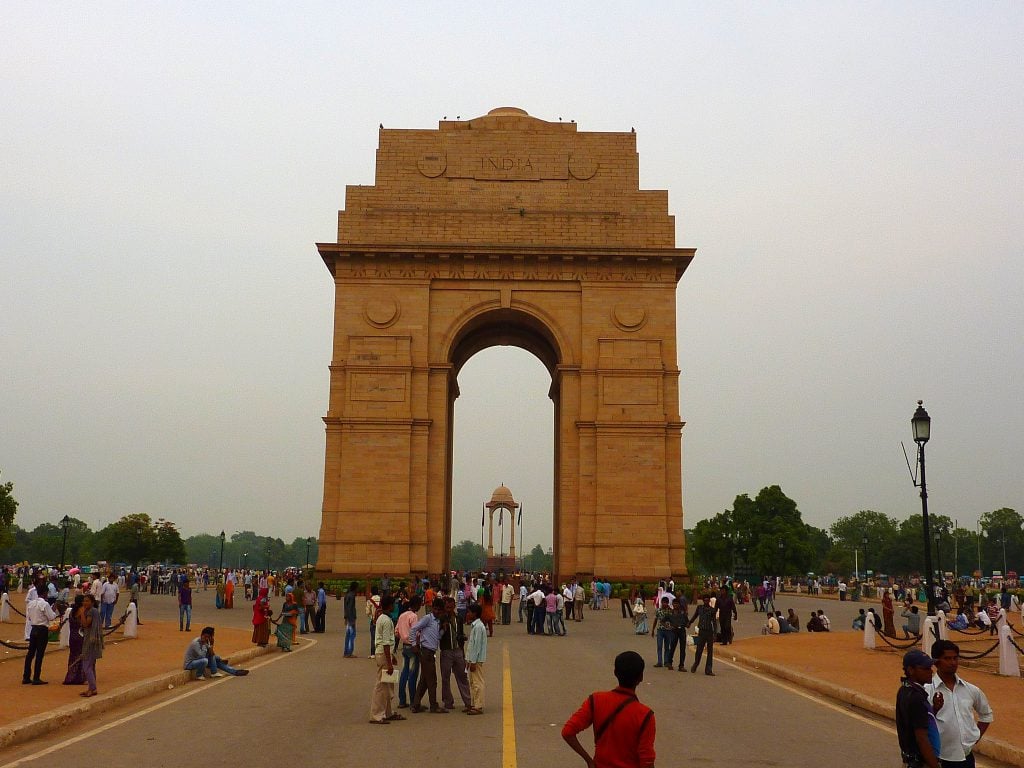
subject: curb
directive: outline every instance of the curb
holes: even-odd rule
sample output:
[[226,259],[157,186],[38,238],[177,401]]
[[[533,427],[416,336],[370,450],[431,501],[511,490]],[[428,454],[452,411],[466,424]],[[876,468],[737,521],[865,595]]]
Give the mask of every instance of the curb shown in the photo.
[[[24,743],[67,726],[71,722],[89,713],[95,708],[126,704],[152,695],[170,686],[185,685],[191,676],[191,672],[183,669],[148,678],[122,686],[104,694],[60,707],[50,712],[26,718],[0,728],[0,749]],[[230,660],[241,663],[271,652],[269,647],[262,648],[256,647],[242,650],[229,655]]]
[[[885,718],[895,721],[895,703],[886,703],[833,683],[814,678],[779,664],[764,661],[734,650],[730,650],[730,656],[734,657],[736,663],[755,670],[765,672],[832,699]],[[1008,764],[1024,768],[1024,749],[999,739],[985,737],[975,748],[975,752]]]

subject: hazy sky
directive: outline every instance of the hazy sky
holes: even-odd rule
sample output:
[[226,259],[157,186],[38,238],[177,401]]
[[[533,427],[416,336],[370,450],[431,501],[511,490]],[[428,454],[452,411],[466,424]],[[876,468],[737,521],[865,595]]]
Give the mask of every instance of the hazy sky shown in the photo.
[[[699,249],[677,292],[686,527],[731,505],[734,495],[778,483],[816,526],[868,507],[902,518],[920,509],[900,448],[919,397],[934,419],[928,451],[931,510],[972,526],[979,514],[1005,505],[1024,510],[1024,307],[1024,3],[648,3],[516,4],[4,3],[0,12],[0,479],[13,481],[24,528],[69,514],[98,526],[135,511],[176,520],[185,534],[247,528],[289,539],[318,533],[333,305],[332,281],[313,244],[333,240],[346,184],[372,184],[378,125],[432,129],[443,115],[469,118],[511,104],[547,120],[576,119],[580,130],[637,131],[642,188],[668,190],[679,246]],[[456,412],[455,539],[479,537],[479,506],[502,481],[526,504],[526,545],[551,543],[552,415],[546,371],[524,351],[498,348],[482,352],[463,369]]]

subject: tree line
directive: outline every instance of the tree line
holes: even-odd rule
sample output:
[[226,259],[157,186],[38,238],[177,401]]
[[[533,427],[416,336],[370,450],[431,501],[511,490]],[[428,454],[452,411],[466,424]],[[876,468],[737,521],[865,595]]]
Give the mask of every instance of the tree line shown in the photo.
[[[733,507],[698,523],[687,534],[691,572],[762,576],[768,574],[797,575],[809,573],[846,575],[869,570],[875,574],[906,575],[924,572],[924,539],[922,515],[915,514],[903,520],[869,509],[839,518],[826,530],[804,523],[795,501],[786,496],[778,485],[763,488],[752,500],[746,493],[736,497]],[[933,568],[963,576],[981,570],[986,577],[994,571],[1019,571],[1024,564],[1024,518],[1013,509],[1003,508],[982,514],[975,530],[958,527],[953,519],[943,515],[928,515]]]

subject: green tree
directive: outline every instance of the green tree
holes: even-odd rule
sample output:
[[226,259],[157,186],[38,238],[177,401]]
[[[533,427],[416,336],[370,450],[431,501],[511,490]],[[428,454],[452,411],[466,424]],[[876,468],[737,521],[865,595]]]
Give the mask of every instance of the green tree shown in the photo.
[[463,540],[451,548],[450,557],[450,568],[460,572],[468,570],[473,571],[480,570],[486,562],[486,550],[480,545],[470,540]]
[[186,557],[186,550],[181,536],[173,522],[159,518],[153,526],[153,537],[149,555],[153,560],[171,564],[182,564]]
[[810,526],[804,524],[796,502],[785,495],[779,485],[764,487],[753,500],[746,493],[736,497],[733,507],[695,526],[692,542],[699,562],[711,572],[728,573],[734,558],[739,569],[760,574],[778,574],[789,575],[806,572],[815,561],[821,543]]
[[99,538],[102,543],[101,554],[105,554],[107,561],[124,561],[134,566],[154,559],[152,554],[156,538],[156,534],[153,523],[149,515],[144,513],[136,513],[127,515],[103,529],[99,534]]
[[87,523],[79,519],[69,516],[69,521],[67,527],[67,547],[65,559],[68,565],[80,565],[92,563],[96,558],[94,554],[95,540],[95,535]]
[[553,569],[553,556],[551,552],[545,552],[541,545],[537,544],[524,559],[524,566],[526,570],[535,573],[552,573]]
[[[857,570],[864,573],[868,568],[877,573],[892,572],[895,563],[894,556],[899,554],[893,550],[892,544],[896,537],[899,527],[897,519],[872,510],[862,510],[854,514],[841,517],[829,527],[830,533],[838,548],[849,553],[849,560],[857,565]],[[852,555],[855,551],[858,553],[856,558]]]
[[13,526],[18,503],[12,494],[13,490],[13,482],[0,483],[0,550],[6,549],[14,544]]
[[59,562],[63,537],[63,532],[60,527],[51,523],[42,523],[29,533],[31,543],[29,558],[32,562],[54,565]]
[[981,515],[983,566],[985,573],[989,574],[996,570],[1005,572],[1009,570],[1020,572],[1024,562],[1024,518],[1013,509],[1004,507]]

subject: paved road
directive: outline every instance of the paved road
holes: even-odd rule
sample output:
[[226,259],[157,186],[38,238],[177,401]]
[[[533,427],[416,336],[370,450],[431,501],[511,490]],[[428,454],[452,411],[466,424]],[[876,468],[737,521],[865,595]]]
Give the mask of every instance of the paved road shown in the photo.
[[[301,765],[366,766],[372,754],[387,750],[386,764],[487,768],[545,768],[583,764],[560,740],[560,726],[591,690],[613,687],[612,659],[619,650],[638,649],[653,665],[654,639],[635,636],[616,610],[587,614],[584,623],[570,623],[568,638],[527,636],[521,623],[495,629],[486,665],[487,703],[485,716],[470,718],[460,713],[407,715],[411,720],[382,727],[366,723],[375,664],[365,657],[348,661],[341,657],[340,604],[331,602],[326,635],[313,635],[297,652],[259,658],[248,677],[194,683],[128,707],[97,713],[57,734],[8,751],[0,759],[0,768],[81,764],[99,766],[296,766]],[[775,766],[819,768],[826,763],[846,763],[883,768],[900,766],[892,724],[857,714],[728,663],[728,648],[722,648],[715,663],[716,677],[650,668],[638,696],[656,710],[658,766]],[[212,593],[199,593],[194,624],[245,625],[250,614],[245,603],[231,612],[212,609]],[[174,614],[172,597],[145,597],[142,617],[168,618]],[[847,628],[858,605],[821,602],[836,624]],[[736,628],[740,636],[759,633],[761,619],[746,605]],[[367,632],[360,623],[356,649],[367,653]],[[802,617],[814,600],[790,598]],[[506,677],[511,681],[511,693],[502,684]]]

